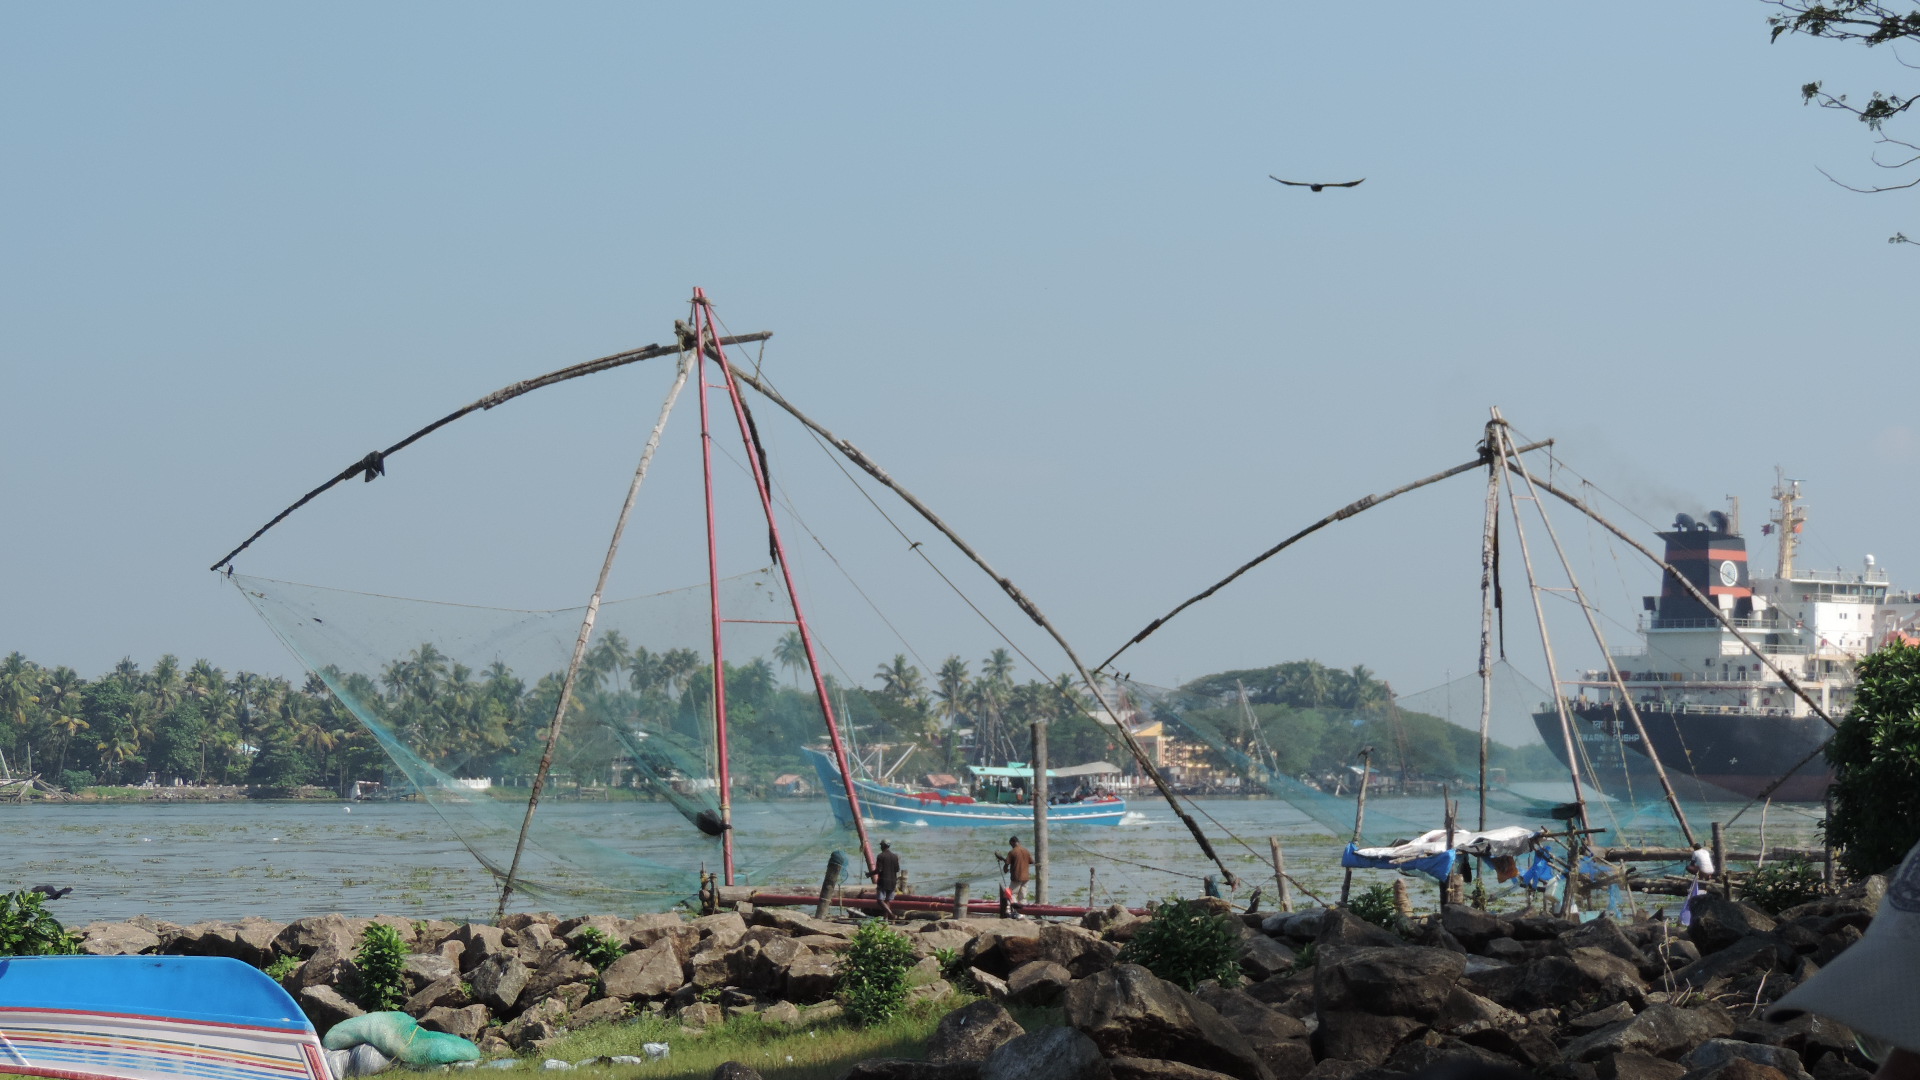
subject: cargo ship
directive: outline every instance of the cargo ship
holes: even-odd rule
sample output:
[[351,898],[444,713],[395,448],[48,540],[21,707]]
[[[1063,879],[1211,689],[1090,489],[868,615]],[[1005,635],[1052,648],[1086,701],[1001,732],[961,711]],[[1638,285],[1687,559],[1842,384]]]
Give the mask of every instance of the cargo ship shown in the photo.
[[[1895,636],[1915,641],[1920,597],[1892,591],[1885,571],[1867,554],[1860,569],[1811,570],[1795,560],[1806,520],[1798,481],[1780,478],[1772,494],[1775,505],[1762,535],[1777,537],[1777,564],[1772,577],[1752,575],[1736,502],[1699,520],[1681,513],[1661,537],[1666,564],[1660,595],[1645,597],[1639,623],[1640,648],[1613,651],[1611,658],[1642,718],[1647,740],[1684,798],[1769,795],[1781,801],[1821,801],[1832,778],[1819,749],[1834,730],[1674,577],[1681,575],[1773,663],[1786,670],[1836,723],[1852,705],[1856,661]],[[1659,797],[1649,753],[1621,700],[1621,689],[1603,667],[1561,687],[1583,778],[1611,796]],[[1533,716],[1547,747],[1566,763],[1559,711],[1546,703]]]

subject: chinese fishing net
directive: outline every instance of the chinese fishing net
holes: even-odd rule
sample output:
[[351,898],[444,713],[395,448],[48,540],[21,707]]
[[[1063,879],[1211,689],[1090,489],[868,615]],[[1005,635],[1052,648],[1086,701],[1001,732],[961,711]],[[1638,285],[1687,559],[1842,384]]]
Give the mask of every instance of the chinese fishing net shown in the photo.
[[[396,769],[397,792],[427,801],[479,861],[498,876],[506,873],[584,609],[526,611],[422,601],[235,575],[232,580],[276,634],[373,735]],[[603,603],[554,756],[548,800],[598,800],[604,811],[587,824],[548,808],[535,818],[516,882],[534,895],[624,902],[678,898],[694,891],[700,866],[719,867],[719,843],[709,832],[719,812],[708,589],[704,585]],[[783,685],[778,666],[795,667],[786,595],[777,572],[763,570],[721,582],[731,760],[735,776],[787,773],[816,782],[801,748],[824,739],[821,711],[814,694]],[[736,830],[736,855],[743,883],[763,880],[803,850],[823,852],[834,843],[824,805],[810,803],[803,820],[779,829]],[[637,798],[665,801],[686,821],[679,829],[638,828],[631,811]],[[866,701],[857,690],[838,694],[841,704]]]

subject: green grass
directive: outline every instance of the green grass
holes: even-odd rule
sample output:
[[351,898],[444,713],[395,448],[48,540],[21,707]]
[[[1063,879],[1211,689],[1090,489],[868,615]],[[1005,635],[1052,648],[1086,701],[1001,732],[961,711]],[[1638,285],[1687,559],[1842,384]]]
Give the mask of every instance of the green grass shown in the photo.
[[[674,1021],[650,1016],[631,1021],[597,1025],[563,1036],[549,1047],[530,1056],[529,1068],[548,1057],[572,1062],[600,1056],[643,1055],[643,1042],[666,1042],[671,1048],[670,1057],[660,1062],[628,1066],[584,1066],[575,1074],[583,1080],[604,1077],[614,1080],[670,1080],[674,1078],[705,1080],[721,1062],[738,1061],[755,1069],[767,1080],[834,1080],[855,1062],[876,1058],[923,1058],[926,1041],[946,1013],[974,999],[955,994],[936,1001],[914,1001],[889,1023],[861,1029],[840,1018],[809,1028],[793,1028],[765,1022],[755,1015],[738,1016],[698,1034],[687,1030]],[[1014,1015],[1028,1030],[1061,1023],[1057,1009],[1020,1009]]]

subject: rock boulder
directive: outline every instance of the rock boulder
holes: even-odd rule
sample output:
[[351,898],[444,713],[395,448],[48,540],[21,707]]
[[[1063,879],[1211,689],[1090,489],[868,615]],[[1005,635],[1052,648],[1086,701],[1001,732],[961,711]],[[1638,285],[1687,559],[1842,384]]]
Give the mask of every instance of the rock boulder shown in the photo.
[[1248,1041],[1211,1007],[1138,965],[1122,964],[1072,984],[1064,997],[1067,1022],[1090,1037],[1106,1056],[1165,1058],[1228,1074],[1243,1080],[1275,1080],[1274,1075]]

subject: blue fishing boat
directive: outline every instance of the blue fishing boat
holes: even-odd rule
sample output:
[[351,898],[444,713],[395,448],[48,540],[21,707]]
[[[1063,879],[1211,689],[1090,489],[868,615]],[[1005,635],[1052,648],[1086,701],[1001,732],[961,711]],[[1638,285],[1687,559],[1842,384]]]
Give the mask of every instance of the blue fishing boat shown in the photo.
[[0,958],[0,1074],[91,1080],[334,1080],[315,1030],[293,999],[273,980],[247,964],[229,958],[156,956],[62,956]]
[[[1030,801],[1015,796],[1015,783],[1031,777],[1033,770],[1014,766],[997,767],[977,766],[970,769],[977,781],[973,793],[956,786],[918,786],[854,777],[854,786],[868,822],[917,826],[1032,826],[1033,810]],[[1109,793],[1097,792],[1048,804],[1048,822],[1095,825],[1118,825],[1128,811],[1125,800]],[[854,824],[841,775],[831,755],[816,749],[807,750],[837,820],[844,825]],[[1095,765],[1048,771],[1049,780],[1067,781],[1118,772],[1112,765]]]

